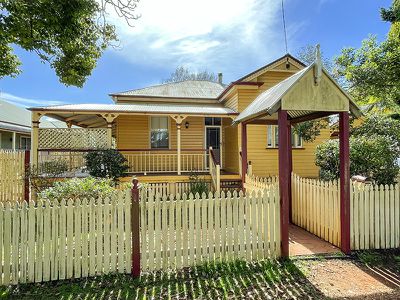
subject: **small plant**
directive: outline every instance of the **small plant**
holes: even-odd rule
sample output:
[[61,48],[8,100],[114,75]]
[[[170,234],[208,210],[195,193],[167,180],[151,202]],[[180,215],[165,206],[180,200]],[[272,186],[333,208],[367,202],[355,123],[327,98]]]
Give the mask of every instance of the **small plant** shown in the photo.
[[56,160],[54,161],[49,161],[41,163],[37,166],[34,165],[26,168],[25,174],[25,178],[29,180],[31,186],[34,192],[38,193],[47,188],[53,185],[55,178],[61,178],[66,171],[68,171],[68,167],[66,162],[62,160]]
[[189,179],[190,183],[189,188],[189,193],[192,193],[194,196],[197,192],[200,196],[203,193],[208,193],[208,186],[207,181],[203,178],[202,178],[197,174],[193,172],[193,173],[190,174]]
[[103,198],[112,196],[116,191],[114,187],[114,182],[110,179],[103,179],[91,177],[87,177],[85,178],[75,178],[67,180],[62,181],[54,182],[53,186],[46,189],[42,191],[38,194],[39,198],[48,200],[53,201],[61,201],[62,199],[71,200],[81,200],[85,198]]
[[116,182],[120,176],[121,178],[129,168],[127,164],[126,165],[127,160],[118,150],[112,149],[105,150],[90,152],[85,156],[87,169],[90,175],[94,177],[105,178],[111,178]]

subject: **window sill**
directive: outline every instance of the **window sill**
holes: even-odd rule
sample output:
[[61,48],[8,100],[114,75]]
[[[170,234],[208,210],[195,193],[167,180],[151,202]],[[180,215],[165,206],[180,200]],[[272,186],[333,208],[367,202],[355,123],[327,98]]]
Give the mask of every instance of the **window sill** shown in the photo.
[[[292,147],[292,150],[305,150],[305,147]],[[264,149],[269,150],[277,150],[280,148],[278,147],[267,147]]]

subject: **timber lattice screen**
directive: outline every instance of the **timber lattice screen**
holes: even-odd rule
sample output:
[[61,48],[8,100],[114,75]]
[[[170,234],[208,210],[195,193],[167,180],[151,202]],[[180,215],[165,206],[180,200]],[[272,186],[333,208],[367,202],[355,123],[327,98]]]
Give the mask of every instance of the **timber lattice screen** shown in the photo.
[[168,200],[167,196],[151,196],[146,200],[140,202],[141,240],[141,265],[143,270],[157,270],[171,268],[179,268],[196,265],[210,261],[218,261],[239,259],[254,260],[280,256],[280,216],[279,195],[277,187],[272,189],[268,193],[247,195],[233,193],[209,195],[177,195],[175,199]]
[[0,150],[0,202],[5,202],[10,200],[15,201],[22,201],[24,197],[25,161],[25,151]]
[[64,200],[60,203],[52,204],[47,201],[13,203],[0,203],[0,265],[1,269],[0,284],[4,285],[31,282],[35,282],[92,276],[113,272],[130,273],[131,269],[131,217],[130,213],[131,193],[127,190],[119,193],[109,199],[100,200],[96,199],[91,199],[79,201]]
[[39,128],[38,143],[38,148],[41,149],[102,149],[107,148],[107,128]]

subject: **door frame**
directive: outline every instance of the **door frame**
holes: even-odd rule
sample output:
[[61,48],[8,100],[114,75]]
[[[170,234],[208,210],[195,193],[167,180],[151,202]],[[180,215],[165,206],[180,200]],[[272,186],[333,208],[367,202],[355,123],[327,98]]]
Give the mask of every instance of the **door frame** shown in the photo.
[[[218,128],[220,132],[220,140],[219,142],[220,146],[219,151],[220,149],[220,164],[221,170],[223,167],[223,152],[222,133],[222,124],[220,125],[204,125],[204,148],[208,147],[207,146],[207,140],[206,142],[207,136],[207,128]],[[207,156],[205,157],[206,161],[206,167],[207,165]],[[222,118],[221,121],[222,123]],[[208,152],[208,149],[207,150]]]

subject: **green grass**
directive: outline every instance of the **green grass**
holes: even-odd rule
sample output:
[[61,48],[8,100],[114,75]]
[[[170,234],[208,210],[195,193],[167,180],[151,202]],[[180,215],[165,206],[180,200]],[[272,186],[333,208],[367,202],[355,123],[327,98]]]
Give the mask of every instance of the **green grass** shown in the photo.
[[128,275],[114,274],[84,279],[65,280],[36,284],[27,284],[0,288],[0,296],[4,298],[25,299],[148,299],[154,298],[159,299],[191,299],[252,298],[269,297],[274,299],[279,298],[304,297],[309,294],[316,295],[317,291],[305,278],[300,270],[290,261],[274,261],[266,260],[255,263],[249,263],[242,261],[237,261],[230,263],[210,263],[177,271],[157,272],[144,274],[141,278],[134,279]]

